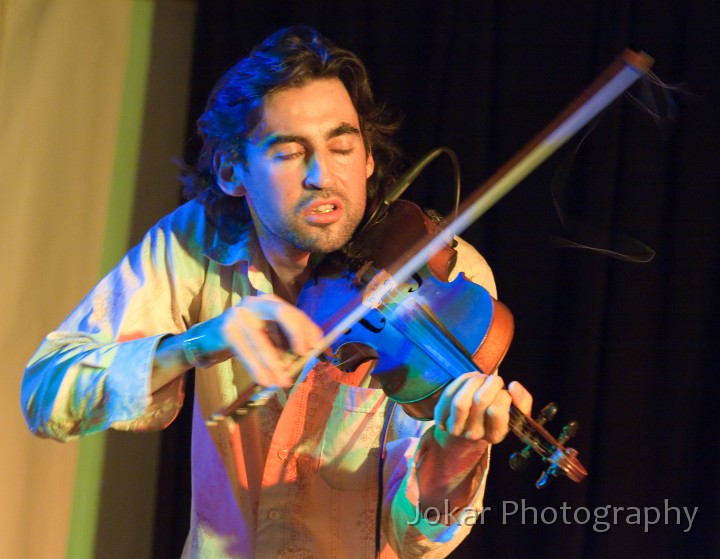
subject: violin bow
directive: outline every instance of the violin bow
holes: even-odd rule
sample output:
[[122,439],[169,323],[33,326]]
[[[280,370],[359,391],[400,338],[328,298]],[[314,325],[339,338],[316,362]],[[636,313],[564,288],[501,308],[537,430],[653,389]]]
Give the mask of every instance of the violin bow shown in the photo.
[[607,69],[533,139],[511,159],[472,193],[462,204],[455,217],[448,220],[440,231],[428,234],[417,242],[404,262],[396,262],[390,272],[396,282],[401,283],[407,280],[435,254],[484,214],[526,177],[546,160],[641,77],[649,72],[654,60],[644,53],[625,50]]
[[[343,316],[325,335],[318,346],[306,354],[293,359],[289,371],[294,377],[299,375],[311,360],[319,357],[347,330],[356,324],[372,309],[377,308],[392,290],[409,279],[438,252],[492,207],[526,177],[546,160],[641,77],[648,73],[654,61],[645,53],[626,49],[572,102],[519,152],[474,191],[463,203],[453,218],[443,224],[443,228],[422,238],[396,262],[386,270],[380,270],[364,289],[357,300],[351,301],[335,316]],[[274,387],[263,387],[253,385],[240,393],[232,404],[212,414],[205,422],[211,425],[229,417],[240,418],[254,408],[262,405],[278,390]]]

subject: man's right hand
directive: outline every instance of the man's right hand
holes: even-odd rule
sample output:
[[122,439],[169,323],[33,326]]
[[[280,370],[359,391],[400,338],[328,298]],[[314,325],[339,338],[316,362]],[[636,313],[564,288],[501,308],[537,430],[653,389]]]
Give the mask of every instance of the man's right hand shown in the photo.
[[195,347],[201,357],[211,362],[220,362],[234,356],[241,362],[255,383],[262,386],[290,387],[294,381],[288,369],[287,355],[289,350],[300,356],[319,345],[324,333],[305,313],[275,295],[245,296],[241,302],[217,317],[196,325],[186,332],[161,339],[155,354],[151,382],[151,391],[155,392],[185,373],[194,364],[189,362],[182,346],[188,339],[195,338]]
[[288,375],[286,355],[289,349],[298,355],[303,355],[318,345],[323,336],[323,332],[304,312],[275,295],[245,296],[239,304],[229,309],[215,319],[218,332],[232,355],[241,362],[256,384],[263,386],[280,386],[286,388],[292,385],[295,380]]

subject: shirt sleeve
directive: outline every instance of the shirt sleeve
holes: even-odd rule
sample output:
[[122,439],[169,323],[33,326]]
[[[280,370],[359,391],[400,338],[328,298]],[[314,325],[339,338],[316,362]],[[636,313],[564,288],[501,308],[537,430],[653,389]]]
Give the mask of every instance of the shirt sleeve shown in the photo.
[[187,313],[198,283],[202,281],[202,262],[193,257],[189,248],[194,243],[180,244],[174,229],[174,221],[169,215],[151,230],[91,292],[57,329],[46,337],[26,368],[21,391],[21,404],[30,430],[38,436],[66,440],[112,427],[125,430],[148,430],[163,428],[177,415],[183,399],[183,382],[181,378],[153,394],[150,390],[150,378],[156,348],[163,335],[185,331],[188,318]]
[[[380,558],[398,556],[404,558],[419,557],[437,559],[447,557],[464,539],[482,513],[485,488],[489,466],[490,447],[481,459],[475,475],[476,492],[466,506],[459,508],[446,507],[447,510],[422,509],[419,499],[419,480],[417,471],[427,447],[425,443],[433,435],[434,425],[433,421],[419,422],[411,419],[399,409],[396,424],[400,437],[387,443],[384,467],[385,491],[383,507],[382,526],[385,545],[380,554]],[[458,238],[457,250],[458,258],[450,280],[462,273],[470,280],[484,287],[491,295],[496,296],[496,287],[492,272],[486,261],[471,245]]]
[[489,461],[490,449],[484,454],[475,474],[475,482],[478,488],[468,503],[462,507],[452,507],[448,504],[440,509],[422,507],[419,496],[418,466],[422,461],[426,448],[425,440],[433,436],[432,422],[425,422],[424,432],[419,438],[411,437],[392,442],[388,446],[385,470],[387,492],[383,508],[383,524],[386,528],[385,537],[393,551],[385,548],[379,557],[391,557],[412,558],[441,559],[448,556],[466,537],[481,514]]

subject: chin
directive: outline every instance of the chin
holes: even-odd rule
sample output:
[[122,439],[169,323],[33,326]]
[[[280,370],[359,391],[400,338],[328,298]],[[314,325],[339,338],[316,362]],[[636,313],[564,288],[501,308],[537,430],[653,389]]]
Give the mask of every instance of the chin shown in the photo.
[[342,248],[348,241],[340,242],[335,242],[331,239],[326,239],[324,240],[315,240],[315,242],[307,243],[303,249],[311,253],[329,253],[334,252]]
[[357,225],[349,226],[346,224],[340,227],[332,227],[314,228],[300,232],[299,230],[293,237],[293,243],[298,249],[312,253],[329,253],[339,250],[349,242]]
[[321,230],[312,235],[305,236],[296,240],[300,241],[294,244],[296,247],[304,251],[312,253],[330,253],[338,250],[348,243],[352,236],[352,233],[349,234],[344,232],[340,233],[336,231]]

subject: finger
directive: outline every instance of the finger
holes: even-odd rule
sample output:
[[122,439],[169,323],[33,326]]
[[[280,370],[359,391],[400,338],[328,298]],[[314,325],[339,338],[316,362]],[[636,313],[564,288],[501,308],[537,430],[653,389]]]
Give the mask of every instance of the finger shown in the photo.
[[509,429],[509,412],[512,399],[508,391],[503,390],[498,392],[494,400],[486,409],[485,415],[484,438],[487,442],[494,444],[503,440],[508,433]]
[[488,408],[495,400],[504,387],[504,380],[496,374],[488,377],[484,385],[473,396],[473,404],[471,408],[469,416],[466,422],[464,437],[473,440],[479,440],[485,437],[485,418]]
[[271,368],[267,367],[265,363],[258,358],[258,355],[246,338],[229,335],[227,338],[232,348],[233,354],[254,383],[263,386],[272,386],[278,384]]
[[275,371],[272,367],[268,367],[265,363],[257,357],[258,353],[253,348],[245,339],[233,341],[234,346],[233,350],[237,359],[255,384],[266,387],[271,386],[283,386],[283,380],[277,378]]
[[243,365],[255,382],[263,386],[280,385],[285,387],[289,384],[288,379],[281,374],[284,368],[281,359],[281,352],[272,342],[268,336],[265,328],[266,322],[260,319],[249,309],[235,307],[230,312],[228,318],[223,325],[223,334],[230,345],[236,357]]
[[260,319],[276,323],[279,327],[287,341],[289,346],[295,353],[301,355],[316,347],[319,343],[323,336],[323,331],[301,310],[291,305],[275,295],[270,294],[257,297],[247,297],[242,300],[239,306],[251,311]]
[[262,327],[262,336],[253,336],[248,340],[253,351],[258,352],[255,361],[259,361],[263,367],[257,371],[263,381],[288,387],[295,381],[294,376],[291,371],[291,365],[295,360],[287,350],[291,349],[296,355],[302,355],[319,346],[324,333],[304,312],[272,294],[255,297],[245,297],[238,307],[251,313],[259,322],[255,324]]
[[532,410],[533,398],[529,391],[521,384],[516,381],[514,381],[509,384],[508,389],[512,398],[513,404],[526,415],[530,415]]
[[447,431],[455,436],[462,436],[466,430],[466,423],[474,404],[474,398],[477,393],[481,391],[488,378],[484,375],[478,373],[466,378],[452,397],[449,407],[449,415],[446,421]]
[[442,430],[446,430],[447,421],[450,414],[450,409],[453,397],[462,386],[466,379],[477,373],[469,372],[459,376],[452,381],[443,389],[439,399],[435,406],[434,413],[434,419],[436,426]]
[[310,319],[304,312],[297,308],[289,305],[286,305],[279,308],[275,320],[282,330],[288,342],[290,348],[298,355],[302,355],[317,347],[322,339],[324,334],[321,328]]

